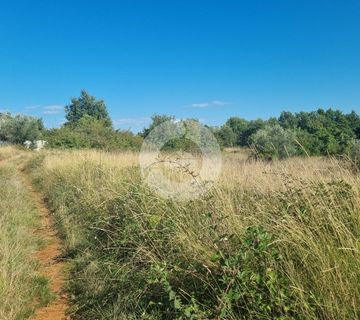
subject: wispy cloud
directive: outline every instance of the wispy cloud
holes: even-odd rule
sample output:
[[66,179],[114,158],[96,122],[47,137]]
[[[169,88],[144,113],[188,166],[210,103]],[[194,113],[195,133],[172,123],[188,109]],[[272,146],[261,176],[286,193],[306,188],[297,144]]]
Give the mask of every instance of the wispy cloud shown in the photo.
[[210,104],[208,103],[195,103],[190,105],[192,106],[190,107],[197,108],[205,108],[209,107]]
[[228,105],[229,103],[225,101],[217,100],[212,100],[214,101],[198,103],[194,103],[190,105],[185,106],[185,107],[192,108],[205,108],[216,107],[220,107]]
[[53,115],[60,114],[64,107],[61,105],[48,105],[50,106],[45,106],[41,109],[43,109],[43,112],[41,112],[45,115]]
[[219,100],[215,100],[211,103],[215,106],[225,106],[229,104],[228,102]]
[[40,105],[30,105],[32,106],[28,106],[23,109],[27,110],[33,110],[37,109],[41,107]]
[[151,121],[151,118],[149,117],[135,117],[133,118],[122,118],[114,120],[114,124],[117,125],[133,125],[137,126],[147,124]]

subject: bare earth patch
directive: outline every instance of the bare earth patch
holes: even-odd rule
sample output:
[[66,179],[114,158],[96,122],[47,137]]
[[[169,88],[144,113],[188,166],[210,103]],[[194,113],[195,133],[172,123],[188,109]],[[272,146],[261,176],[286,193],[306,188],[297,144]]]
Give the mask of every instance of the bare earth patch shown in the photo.
[[24,183],[28,188],[40,215],[42,226],[38,232],[46,242],[46,246],[36,253],[35,257],[41,264],[39,272],[50,280],[50,290],[55,294],[55,299],[47,306],[37,309],[34,316],[30,319],[35,320],[67,320],[71,318],[66,315],[66,310],[69,308],[66,295],[63,290],[65,281],[65,263],[61,258],[62,253],[60,240],[53,228],[52,223],[51,214],[48,209],[41,194],[36,191],[27,177],[24,176]]

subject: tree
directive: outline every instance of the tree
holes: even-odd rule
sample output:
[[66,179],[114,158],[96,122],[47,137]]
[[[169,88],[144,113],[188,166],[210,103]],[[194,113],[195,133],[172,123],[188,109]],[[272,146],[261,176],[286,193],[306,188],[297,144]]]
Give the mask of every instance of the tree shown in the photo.
[[175,121],[175,117],[174,116],[160,115],[154,115],[151,117],[152,121],[152,122],[148,128],[144,128],[142,132],[139,135],[145,138],[148,136],[148,135],[154,128],[167,121]]
[[295,129],[298,125],[298,121],[295,115],[293,115],[293,113],[285,111],[283,111],[280,116],[278,120],[279,124],[285,129]]
[[349,125],[355,134],[357,139],[359,139],[360,137],[360,118],[355,111],[352,111],[351,113],[345,116],[349,124]]
[[91,148],[107,150],[119,150],[129,149],[136,150],[140,149],[142,138],[134,135],[132,133],[124,131],[115,131],[110,127],[107,126],[103,120],[98,120],[88,115],[84,115],[76,124],[76,126],[65,125],[58,129],[52,129],[47,132],[45,137],[48,142],[50,148],[70,148],[74,149],[87,148]]
[[237,136],[233,131],[230,126],[226,125],[223,125],[221,128],[214,130],[214,133],[217,139],[218,139],[222,146],[227,147],[232,147],[236,145],[237,140]]
[[253,135],[259,130],[264,128],[266,124],[265,124],[264,120],[260,119],[256,119],[256,120],[250,120],[247,127],[242,134],[242,145],[245,146],[249,146],[251,143],[251,136]]
[[23,144],[27,140],[31,141],[38,140],[40,137],[44,128],[43,123],[41,119],[29,116],[21,115],[17,115],[14,117],[9,114],[1,115],[0,134],[0,139],[11,143],[18,144]]
[[232,130],[236,137],[235,142],[237,145],[244,146],[248,146],[246,137],[244,137],[244,133],[245,133],[248,127],[249,123],[247,120],[237,117],[230,117],[224,125],[228,127]]
[[278,124],[274,126],[267,126],[264,128],[259,130],[252,136],[250,140],[255,147],[256,155],[262,158],[267,159],[280,159],[300,154],[296,142],[296,136],[295,132],[289,129],[284,129]]
[[82,90],[79,98],[74,98],[71,100],[71,104],[65,107],[66,117],[67,121],[68,119],[67,125],[74,125],[78,124],[79,120],[86,115],[103,122],[107,127],[112,127],[112,122],[109,115],[104,100],[96,100],[96,98],[90,95],[86,91]]

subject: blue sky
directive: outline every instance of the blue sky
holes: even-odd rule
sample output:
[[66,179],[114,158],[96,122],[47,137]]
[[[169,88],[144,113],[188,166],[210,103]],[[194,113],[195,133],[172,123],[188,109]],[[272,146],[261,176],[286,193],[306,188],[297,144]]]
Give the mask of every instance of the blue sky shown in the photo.
[[47,126],[59,126],[64,118],[63,107],[83,89],[105,100],[116,127],[138,131],[147,125],[152,114],[171,114],[180,118],[195,117],[211,125],[221,124],[230,116],[239,116],[249,119],[277,116],[282,110],[296,111],[332,107],[348,111],[360,111],[360,1],[286,0],[282,1],[178,0],[153,0],[93,1],[89,0],[35,1],[0,1],[0,110],[42,116]]

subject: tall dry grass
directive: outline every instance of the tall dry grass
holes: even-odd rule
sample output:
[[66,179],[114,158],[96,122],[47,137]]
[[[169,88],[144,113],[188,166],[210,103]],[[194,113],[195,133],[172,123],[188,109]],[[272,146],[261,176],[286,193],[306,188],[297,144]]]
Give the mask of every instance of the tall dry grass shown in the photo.
[[161,198],[142,183],[135,153],[117,154],[92,151],[47,153],[43,159],[34,159],[28,166],[53,210],[69,256],[73,261],[70,289],[74,295],[75,313],[80,319],[334,319],[360,319],[360,259],[359,255],[360,217],[359,177],[346,168],[340,160],[323,158],[299,158],[273,163],[249,162],[235,153],[224,153],[222,173],[216,185],[207,195],[189,202],[178,202]]
[[[41,244],[40,238],[34,232],[38,225],[39,219],[30,197],[19,176],[15,164],[3,163],[0,166],[0,276],[0,320],[17,320],[28,319],[37,305],[43,303],[47,290],[47,280],[37,275],[37,263],[33,257],[34,252],[38,249]],[[10,158],[18,154],[18,151],[10,148],[0,148],[0,155],[4,158]]]

